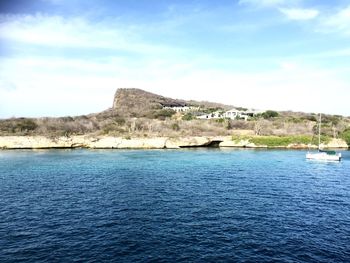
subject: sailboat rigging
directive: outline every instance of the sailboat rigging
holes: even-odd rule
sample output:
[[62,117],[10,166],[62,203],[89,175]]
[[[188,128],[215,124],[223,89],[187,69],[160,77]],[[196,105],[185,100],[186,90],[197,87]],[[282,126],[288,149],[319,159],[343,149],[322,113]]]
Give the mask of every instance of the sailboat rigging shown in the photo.
[[308,152],[306,155],[306,159],[320,160],[327,161],[341,161],[342,155],[341,157],[341,153],[337,153],[334,151],[327,151],[323,150],[320,148],[321,142],[321,129],[322,115],[320,114],[319,124],[318,131],[318,152]]

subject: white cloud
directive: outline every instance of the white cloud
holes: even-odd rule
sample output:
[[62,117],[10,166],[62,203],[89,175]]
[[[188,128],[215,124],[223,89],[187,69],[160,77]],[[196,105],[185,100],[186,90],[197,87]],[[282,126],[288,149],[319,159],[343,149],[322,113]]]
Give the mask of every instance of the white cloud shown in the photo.
[[292,7],[299,6],[302,4],[303,0],[239,0],[238,4],[243,5],[247,5],[258,8],[271,8],[288,7]]
[[282,61],[280,64],[280,68],[284,70],[290,71],[292,70],[296,70],[298,68],[298,64],[294,62],[288,61]]
[[36,15],[9,15],[0,17],[0,38],[7,40],[15,41],[27,44],[32,44],[57,47],[94,48],[116,50],[139,53],[164,53],[176,50],[163,45],[157,45],[153,43],[148,43],[140,38],[138,33],[144,29],[131,26],[126,26],[113,21],[104,22],[92,23],[81,17],[66,19],[60,16],[49,16],[38,14]]
[[279,8],[279,11],[283,13],[288,19],[295,20],[308,20],[316,18],[319,14],[319,11],[315,9],[311,9],[293,8]]
[[[0,117],[20,116],[24,114],[28,116],[82,114],[99,111],[110,107],[115,90],[119,87],[142,87],[142,83],[151,82],[160,75],[167,76],[171,74],[183,74],[191,65],[180,61],[179,54],[181,50],[174,46],[168,46],[146,41],[141,38],[145,35],[142,27],[125,26],[111,20],[92,23],[83,18],[67,18],[37,14],[38,15],[6,15],[0,17],[0,40],[5,45],[12,45],[15,41],[15,47],[22,53],[9,58],[3,57],[0,62]],[[46,47],[62,48],[49,55],[40,50]],[[75,51],[80,48],[92,54],[86,58]],[[66,53],[69,48],[75,48],[71,51]],[[70,52],[74,52],[72,57]]]
[[331,32],[338,32],[346,35],[350,35],[350,5],[349,5],[333,15],[331,15],[323,19],[322,23],[321,21],[321,26],[320,31]]
[[[237,71],[206,69],[201,69],[195,64],[190,64],[179,61],[178,63],[166,60],[146,61],[140,65],[132,64],[117,58],[103,63],[81,60],[69,60],[48,58],[44,59],[32,58],[17,58],[4,61],[0,66],[0,79],[6,79],[11,80],[11,84],[14,88],[4,90],[1,86],[7,83],[0,83],[0,93],[1,117],[22,116],[65,115],[86,114],[103,110],[111,106],[114,92],[118,87],[134,87],[144,89],[166,96],[177,98],[215,101],[240,106],[268,109],[334,113],[341,114],[349,114],[346,104],[350,100],[349,87],[349,80],[345,76],[350,76],[350,70],[340,73],[335,71],[303,66],[294,60],[281,61],[280,68],[263,72],[247,73]],[[20,72],[21,78],[17,78]],[[332,86],[332,92],[328,91]]]
[[67,2],[67,0],[42,0],[40,1],[45,2],[53,4],[61,4]]
[[101,62],[82,59],[75,59],[48,57],[19,57],[3,59],[0,64],[0,117],[23,116],[35,116],[52,115],[56,116],[67,115],[87,114],[93,112],[98,112],[108,108],[112,105],[113,95],[118,87],[134,87],[152,89],[152,84],[156,83],[158,79],[166,80],[170,82],[162,88],[167,87],[171,81],[186,74],[187,71],[192,71],[192,64],[159,59],[131,61],[117,57],[111,57]]
[[[188,56],[178,56],[176,45],[167,46],[159,45],[155,38],[153,44],[143,40],[142,28],[124,27],[117,23],[91,23],[82,18],[67,19],[60,17],[50,17],[41,15],[1,17],[0,22],[0,38],[6,41],[11,40],[23,43],[24,48],[29,44],[92,49],[107,49],[138,53],[135,57],[113,55],[109,54],[100,59],[87,58],[74,59],[65,54],[60,57],[48,57],[31,55],[3,58],[0,63],[0,117],[20,116],[67,115],[86,114],[103,110],[111,106],[114,92],[118,87],[133,87],[145,89],[159,94],[176,98],[208,100],[241,106],[269,109],[284,110],[319,111],[342,114],[350,114],[346,106],[349,99],[350,68],[340,72],[312,67],[303,67],[291,58],[280,63],[280,68],[247,73],[238,69],[233,70],[223,69],[218,70],[210,69],[218,61],[218,57],[206,57],[202,54],[188,52]],[[264,4],[283,3],[288,1],[263,1]],[[336,55],[349,54],[349,50],[346,49]],[[256,62],[258,58],[254,58],[251,63]],[[332,94],[328,91],[332,86]],[[153,56],[141,56],[144,54]]]
[[[24,58],[19,58],[3,59],[0,65],[0,79],[8,81],[0,83],[0,92],[2,92],[0,99],[0,104],[4,105],[1,115],[9,117],[13,115],[19,116],[23,115],[32,116],[55,115],[82,114],[86,109],[86,103],[78,103],[82,100],[91,101],[92,96],[96,96],[96,100],[90,110],[94,110],[97,108],[101,110],[107,106],[100,106],[104,103],[100,96],[108,93],[108,86],[101,76],[98,83],[93,74],[85,74],[89,71],[91,72],[98,66],[92,67],[85,61],[71,61],[62,59],[29,57]],[[15,88],[11,90],[5,89],[6,85],[10,81]],[[100,95],[96,94],[96,90],[100,90]],[[97,75],[101,74],[97,71]],[[19,79],[18,75],[22,76]]]
[[[350,98],[350,95],[348,91],[350,87],[346,79],[335,71],[331,71],[310,67],[303,67],[294,63],[286,68],[277,69],[259,73],[244,73],[213,70],[199,70],[190,72],[188,75],[170,79],[160,78],[155,80],[143,87],[155,92],[168,96],[187,99],[207,100],[220,102],[237,106],[252,107],[263,109],[288,110],[311,112],[323,112],[337,114],[349,114],[347,107],[347,102]],[[329,87],[333,87],[331,93]]]
[[[255,6],[279,6],[291,1],[286,0],[241,0],[237,3],[242,4],[247,4]],[[296,2],[294,1],[292,1],[292,2]]]

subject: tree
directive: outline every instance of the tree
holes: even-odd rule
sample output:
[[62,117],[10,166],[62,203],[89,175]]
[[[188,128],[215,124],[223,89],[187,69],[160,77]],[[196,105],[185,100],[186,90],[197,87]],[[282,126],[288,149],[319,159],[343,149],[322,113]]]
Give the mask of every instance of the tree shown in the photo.
[[20,119],[16,125],[16,128],[20,131],[30,131],[35,130],[38,126],[35,121],[34,121],[30,119]]
[[194,119],[194,116],[190,113],[186,113],[186,114],[182,116],[182,120],[184,120],[188,121]]
[[175,131],[179,131],[180,130],[180,126],[176,123],[175,123],[171,125],[171,128]]
[[267,112],[262,113],[262,117],[265,119],[269,119],[272,118],[277,117],[279,116],[278,112],[270,110],[265,111]]
[[346,129],[341,135],[341,137],[345,140],[349,147],[350,145],[350,128]]
[[254,130],[255,135],[259,135],[261,134],[262,126],[262,122],[261,120],[257,120],[255,123]]

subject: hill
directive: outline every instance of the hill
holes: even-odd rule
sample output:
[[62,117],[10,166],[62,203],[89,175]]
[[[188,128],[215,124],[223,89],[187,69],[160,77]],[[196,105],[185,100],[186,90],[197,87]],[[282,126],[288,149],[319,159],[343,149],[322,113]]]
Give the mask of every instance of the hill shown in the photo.
[[150,114],[157,110],[161,110],[165,107],[184,106],[187,104],[184,100],[179,100],[168,98],[155,94],[139,89],[118,89],[115,95],[113,104],[113,108],[118,114],[122,116],[133,117],[145,117]]
[[125,88],[121,88],[116,91],[114,98],[113,105],[113,109],[118,115],[128,117],[148,117],[153,118],[159,113],[166,107],[175,107],[188,106],[201,107],[202,109],[217,108],[227,110],[233,107],[233,106],[221,104],[219,103],[195,101],[193,100],[188,101],[177,99],[168,98],[160,95],[155,94],[139,89],[131,88],[127,89]]
[[[203,136],[246,135],[285,136],[304,135],[313,137],[317,130],[317,115],[313,113],[291,112],[280,112],[268,111],[264,114],[257,115],[247,120],[231,120],[222,118],[205,120],[197,119],[196,116],[202,114],[228,110],[234,106],[211,102],[189,101],[169,98],[138,89],[118,89],[115,94],[112,107],[102,112],[80,116],[53,118],[48,117],[38,118],[15,118],[0,120],[0,136],[19,135],[41,135],[49,137],[80,135],[100,135],[119,136],[127,138],[132,137],[145,137],[166,136],[170,137],[185,136]],[[322,131],[324,137],[347,137],[350,143],[350,118],[342,116],[324,114],[323,119]],[[191,107],[191,112],[176,112],[170,107],[186,107]]]

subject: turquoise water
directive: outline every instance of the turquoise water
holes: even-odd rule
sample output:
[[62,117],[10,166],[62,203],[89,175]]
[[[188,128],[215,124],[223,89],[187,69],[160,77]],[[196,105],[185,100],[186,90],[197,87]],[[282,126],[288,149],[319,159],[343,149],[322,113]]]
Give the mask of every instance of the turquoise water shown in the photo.
[[0,262],[229,262],[350,262],[350,152],[343,152],[344,160],[340,163],[325,163],[305,160],[305,151],[210,149],[184,149],[180,150],[76,150],[0,151]]

